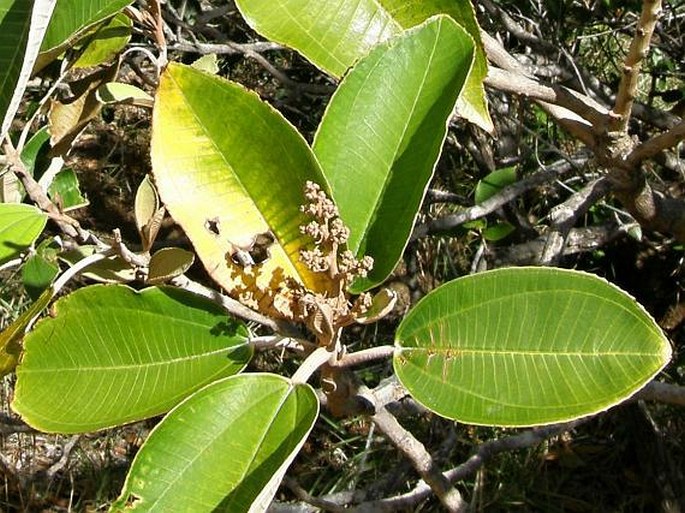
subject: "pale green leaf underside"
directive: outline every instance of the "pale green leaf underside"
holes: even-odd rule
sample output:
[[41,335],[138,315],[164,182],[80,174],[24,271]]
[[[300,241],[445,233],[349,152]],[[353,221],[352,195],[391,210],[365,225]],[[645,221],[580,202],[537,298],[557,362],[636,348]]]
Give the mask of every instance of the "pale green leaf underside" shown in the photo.
[[275,474],[296,454],[313,426],[318,414],[318,401],[311,387],[305,384],[294,385],[286,378],[268,374],[241,374],[209,385],[179,405],[154,429],[135,459],[120,497],[110,511],[162,512],[177,511],[246,513]]
[[405,246],[440,152],[447,129],[447,121],[470,69],[474,50],[473,41],[466,32],[447,16],[438,16],[386,44],[377,47],[357,64],[344,79],[331,100],[314,140],[313,148],[325,173],[342,218],[350,229],[349,247],[358,257],[365,254],[374,257],[374,267],[368,278],[357,285],[357,289],[370,288],[385,279],[395,266]]
[[260,269],[260,276],[269,282],[273,273],[279,273],[279,282],[288,276],[316,290],[327,287],[327,278],[321,273],[313,273],[300,261],[299,251],[311,241],[299,232],[299,226],[309,221],[298,209],[304,201],[303,188],[306,181],[311,180],[327,187],[316,159],[302,136],[274,109],[240,85],[190,67],[172,63],[162,75],[154,109],[152,141],[152,162],[157,189],[174,219],[182,226],[211,276],[229,292],[241,285],[242,269],[232,265],[230,256],[236,247],[249,242],[251,237],[270,230],[276,240],[270,248],[271,257]]
[[251,356],[245,327],[227,318],[221,308],[209,301],[178,289],[168,287],[147,289],[137,292],[125,286],[96,285],[78,290],[55,303],[55,316],[41,321],[25,340],[25,354],[17,370],[17,386],[13,407],[29,424],[42,431],[70,433],[91,431],[142,419],[166,412],[194,391],[212,381],[241,371]]
[[321,69],[340,78],[354,63],[368,53],[375,45],[384,42],[434,15],[443,13],[449,15],[465,28],[477,43],[477,52],[473,71],[469,77],[459,102],[458,109],[461,115],[486,130],[492,131],[492,123],[489,116],[482,82],[487,73],[487,61],[480,40],[479,29],[472,6],[468,0],[330,0],[323,2],[312,2],[308,0],[237,0],[236,4],[247,21],[254,29],[269,39],[294,48]]
[[404,320],[397,332],[394,365],[398,377],[417,400],[443,416],[472,424],[522,426],[560,422],[602,411],[627,398],[654,377],[670,359],[670,346],[657,324],[630,296],[600,278],[580,272],[546,268],[509,268],[460,278],[437,289],[424,298]]
[[47,220],[47,216],[37,208],[28,205],[20,204],[12,204],[0,203],[0,264],[6,262],[19,254],[29,246],[34,243],[46,225]]

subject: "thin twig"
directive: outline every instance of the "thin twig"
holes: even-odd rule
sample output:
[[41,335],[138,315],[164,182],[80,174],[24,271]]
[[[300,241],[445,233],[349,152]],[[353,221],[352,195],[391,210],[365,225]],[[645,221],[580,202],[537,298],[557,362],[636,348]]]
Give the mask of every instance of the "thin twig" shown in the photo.
[[283,480],[283,484],[300,500],[312,506],[336,513],[341,513],[347,511],[346,507],[324,499],[315,497],[310,494],[299,485],[296,480],[287,476]]
[[437,219],[416,227],[412,233],[411,240],[416,240],[430,234],[450,231],[465,223],[488,215],[532,188],[548,183],[584,164],[588,158],[584,153],[564,161],[549,166],[544,170],[522,179],[504,188],[497,194],[479,204],[460,212]]
[[584,418],[565,423],[557,424],[531,429],[519,434],[490,441],[481,444],[473,455],[467,461],[445,473],[450,482],[457,482],[471,476],[489,460],[497,454],[535,446],[552,437],[557,436],[572,429],[589,420],[589,418]]
[[[547,439],[565,432],[586,421],[586,418],[572,422],[528,430],[520,434],[483,443],[474,454],[464,463],[442,475],[452,483],[463,480],[472,476],[494,456],[501,453],[535,446]],[[357,513],[386,512],[395,511],[413,506],[426,499],[432,494],[431,488],[424,482],[419,482],[413,489],[406,493],[385,499],[363,503],[349,510]]]
[[372,418],[375,424],[402,454],[409,459],[416,470],[439,499],[448,512],[459,512],[466,511],[467,505],[459,493],[448,481],[436,465],[433,459],[421,442],[416,439],[412,433],[401,426],[397,420],[386,408],[382,406]]
[[680,406],[685,406],[685,387],[671,384],[654,381],[652,381],[635,395],[634,399],[654,401]]
[[269,336],[259,336],[250,338],[250,344],[258,351],[266,350],[275,348],[286,349],[290,349],[301,353],[306,352],[310,352],[318,347],[316,344],[299,338],[287,337],[280,335],[271,335]]
[[652,138],[645,142],[636,146],[627,157],[627,165],[631,167],[635,167],[645,160],[653,157],[662,151],[669,148],[674,147],[685,139],[685,121],[683,121],[669,130]]
[[334,366],[339,367],[352,367],[372,361],[379,360],[385,360],[392,356],[394,352],[394,346],[378,346],[367,349],[358,351],[344,355],[343,357],[333,363]]
[[0,434],[4,435],[9,434],[21,432],[32,432],[35,430],[23,422],[22,420],[14,418],[9,415],[4,413],[0,413]]
[[[612,242],[626,235],[631,225],[619,225],[613,221],[602,225],[571,229],[567,237],[565,246],[563,251],[566,256],[590,252],[606,246]],[[532,264],[536,263],[547,241],[547,237],[543,235],[535,239],[516,245],[499,248],[489,248],[488,261],[491,267]]]
[[286,336],[292,335],[297,337],[298,333],[295,327],[287,323],[278,321],[263,315],[251,309],[239,302],[217,291],[192,280],[185,275],[181,275],[171,280],[171,284],[175,286],[209,299],[215,302],[224,308],[229,314],[260,324]]
[[581,190],[574,194],[563,203],[554,207],[550,213],[551,225],[543,251],[540,255],[538,263],[543,266],[555,265],[561,258],[568,234],[578,218],[583,215],[601,198],[610,192],[611,185],[607,177],[603,176],[587,185]]
[[63,449],[63,453],[60,459],[49,468],[46,473],[49,478],[52,479],[56,473],[62,470],[67,464],[69,460],[71,454],[74,448],[78,442],[81,435],[73,435],[68,442],[64,445]]
[[147,5],[151,26],[155,40],[159,50],[159,56],[157,60],[161,69],[165,67],[168,61],[166,37],[164,35],[164,22],[162,16],[162,8],[160,4],[160,0],[150,0]]
[[631,115],[632,106],[636,96],[638,80],[641,68],[642,62],[647,56],[653,31],[661,11],[661,0],[643,0],[641,16],[623,66],[622,75],[615,103],[612,110],[614,117],[610,126],[610,131],[617,132],[625,132]]
[[170,46],[169,49],[184,52],[188,52],[197,53],[203,55],[209,54],[226,55],[242,55],[248,52],[259,53],[270,51],[283,50],[282,46],[276,43],[270,42],[237,43],[229,42],[222,44],[195,42],[179,39],[176,43]]
[[82,229],[77,221],[69,216],[61,212],[57,206],[52,202],[42,188],[27,170],[18,153],[7,137],[2,144],[2,148],[6,156],[10,169],[20,180],[29,198],[55,222],[63,233],[77,240],[82,243],[93,243],[101,247],[105,245],[91,233],[86,230]]

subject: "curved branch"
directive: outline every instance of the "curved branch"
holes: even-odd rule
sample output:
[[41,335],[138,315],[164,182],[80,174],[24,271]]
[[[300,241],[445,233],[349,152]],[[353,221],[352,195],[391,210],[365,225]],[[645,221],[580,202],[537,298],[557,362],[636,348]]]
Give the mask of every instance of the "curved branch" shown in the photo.
[[581,166],[586,162],[589,156],[582,152],[577,155],[569,158],[568,161],[561,161],[548,167],[544,170],[519,180],[515,183],[504,188],[498,193],[482,203],[455,214],[448,215],[421,225],[417,226],[411,236],[410,241],[414,241],[427,235],[450,231],[465,223],[488,215],[532,188],[548,183]]
[[685,139],[685,120],[681,122],[667,131],[652,138],[647,141],[636,146],[628,156],[625,163],[630,167],[635,167],[645,160],[654,157],[662,151],[677,145]]

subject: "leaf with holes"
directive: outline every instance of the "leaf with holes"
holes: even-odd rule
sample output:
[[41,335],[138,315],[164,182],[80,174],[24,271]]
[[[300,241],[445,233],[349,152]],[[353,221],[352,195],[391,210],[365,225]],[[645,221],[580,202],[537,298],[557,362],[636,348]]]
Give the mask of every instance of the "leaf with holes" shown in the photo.
[[[316,159],[302,136],[274,109],[238,84],[184,65],[171,63],[161,76],[154,109],[152,133],[152,165],[158,192],[174,220],[180,224],[192,242],[199,257],[214,280],[231,293],[246,287],[244,265],[233,258],[237,251],[250,248],[262,234],[268,242],[262,265],[252,267],[259,290],[266,291],[292,280],[318,291],[330,289],[331,285],[326,273],[313,273],[301,262],[299,251],[312,242],[298,230],[308,220],[298,207],[304,203],[303,186],[308,179],[328,188]],[[267,309],[269,305],[261,301],[258,308]]]
[[670,360],[671,348],[660,328],[636,301],[618,288],[593,275],[575,271],[547,268],[507,268],[464,277],[439,287],[421,300],[402,322],[397,332],[394,367],[399,379],[416,400],[442,416],[473,424],[508,426],[527,426],[562,422],[603,411],[629,397],[651,380]]

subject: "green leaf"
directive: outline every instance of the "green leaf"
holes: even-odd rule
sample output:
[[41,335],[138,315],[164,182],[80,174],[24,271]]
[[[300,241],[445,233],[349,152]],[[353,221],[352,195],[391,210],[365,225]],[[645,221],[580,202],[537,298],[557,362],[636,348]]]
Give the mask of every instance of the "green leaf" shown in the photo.
[[500,192],[503,188],[516,182],[518,179],[515,167],[506,167],[492,172],[478,182],[475,191],[475,204],[480,204]]
[[464,277],[438,288],[421,300],[402,322],[396,335],[395,373],[415,399],[440,415],[467,423],[484,425],[525,426],[562,422],[603,411],[629,397],[652,379],[669,361],[672,349],[660,328],[636,301],[621,290],[596,276],[575,271],[547,268],[507,268]]
[[77,176],[72,168],[65,168],[56,175],[48,188],[48,192],[51,199],[60,206],[61,210],[66,212],[89,205],[88,201],[81,193]]
[[247,246],[260,234],[270,231],[275,240],[269,249],[271,258],[258,268],[257,286],[265,293],[288,277],[315,290],[330,289],[330,282],[325,273],[313,273],[300,261],[299,252],[310,240],[299,232],[299,225],[308,221],[298,208],[304,202],[303,187],[307,179],[327,186],[316,159],[302,136],[276,111],[240,85],[181,64],[171,63],[162,74],[154,108],[152,134],[152,162],[157,190],[173,218],[181,225],[212,278],[230,293],[244,286],[244,268],[232,262],[231,256],[238,247]]
[[220,70],[218,63],[218,58],[216,54],[205,54],[200,57],[191,64],[191,66],[199,70],[212,74],[218,74]]
[[12,204],[0,203],[0,264],[4,263],[19,255],[23,251],[34,243],[45,227],[47,220],[47,215],[36,208],[28,205],[20,204]]
[[252,355],[244,325],[227,318],[224,311],[212,302],[176,288],[150,288],[137,292],[125,286],[96,285],[78,290],[55,303],[53,317],[41,321],[25,338],[23,359],[17,370],[17,383],[13,407],[29,424],[42,431],[68,433],[86,432],[139,420],[166,412],[194,391],[216,379],[240,372]]
[[22,269],[22,280],[27,293],[31,299],[36,300],[53,281],[59,271],[59,267],[52,261],[40,254],[35,254],[28,259]]
[[161,249],[152,255],[149,265],[149,272],[146,283],[153,284],[161,283],[184,273],[194,263],[194,253],[175,247]]
[[150,176],[146,175],[137,189],[134,204],[134,209],[136,224],[139,232],[142,233],[144,227],[148,225],[160,207],[158,193]]
[[0,334],[0,376],[4,376],[10,372],[14,371],[21,353],[21,348],[20,341],[29,325],[42,311],[48,304],[53,296],[53,290],[51,288],[46,290],[33,302],[29,308],[16,319],[4,330]]
[[284,473],[304,442],[318,415],[318,401],[311,387],[305,384],[294,385],[284,377],[267,374],[245,374],[225,379],[207,386],[179,405],[154,429],[135,458],[120,497],[112,506],[110,512],[191,511],[195,513],[265,511]]
[[313,4],[307,0],[237,0],[236,4],[246,20],[255,30],[269,39],[294,48],[321,69],[340,78],[354,63],[368,53],[374,46],[400,34],[403,30],[422,23],[433,15],[448,14],[468,32],[476,43],[476,55],[473,68],[458,104],[459,114],[490,132],[494,129],[489,116],[482,82],[487,74],[487,61],[480,37],[480,30],[471,3],[467,0],[331,0]]
[[480,36],[480,30],[471,0],[379,0],[391,14],[405,29],[421,23],[431,16],[438,14],[447,14],[466,30],[475,42],[476,49],[473,67],[467,79],[457,103],[457,112],[463,117],[492,134],[494,128],[488,109],[483,83],[488,71],[487,57]]
[[342,76],[351,65],[378,43],[385,41],[400,33],[402,28],[382,6],[378,0],[330,0],[313,4],[305,0],[236,0],[236,5],[249,25],[268,39],[294,48],[321,69],[338,77]]
[[500,222],[490,226],[486,227],[483,231],[483,237],[487,240],[492,242],[496,242],[505,238],[517,229],[511,224],[507,222]]
[[36,65],[39,70],[56,58],[65,50],[90,31],[98,24],[109,18],[130,4],[133,0],[57,0],[57,4],[41,47],[41,54]]
[[89,67],[98,65],[109,61],[115,57],[126,45],[129,41],[131,36],[132,20],[121,12],[102,25],[88,41],[84,50],[74,64],[74,67]]
[[48,167],[50,163],[49,153],[50,147],[49,141],[50,139],[50,134],[47,126],[43,126],[27,141],[21,153],[21,159],[28,172],[37,180]]
[[388,43],[377,47],[354,67],[342,82],[330,102],[315,138],[313,148],[326,175],[341,216],[351,231],[348,247],[358,256],[366,254],[374,257],[374,267],[368,278],[355,284],[355,291],[368,289],[383,281],[392,271],[402,254],[441,150],[447,130],[447,122],[470,68],[473,58],[473,43],[468,34],[448,17],[438,16]]
[[136,86],[129,84],[117,82],[109,82],[99,87],[97,91],[97,98],[101,103],[108,104],[121,103],[151,108],[154,103],[153,97]]
[[18,108],[28,81],[55,4],[57,0],[35,0],[31,2],[24,0],[0,0],[0,118],[2,119],[0,127],[0,140],[3,140]]

